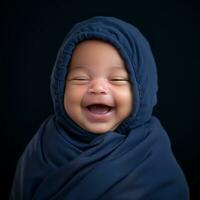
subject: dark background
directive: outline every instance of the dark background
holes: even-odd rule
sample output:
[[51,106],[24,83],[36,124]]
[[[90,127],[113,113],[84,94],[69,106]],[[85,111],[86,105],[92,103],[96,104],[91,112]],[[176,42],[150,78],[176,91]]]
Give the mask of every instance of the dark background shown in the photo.
[[47,2],[43,1],[20,0],[18,1],[4,1],[1,14],[3,21],[1,24],[1,45],[3,44],[0,69],[1,79],[1,109],[0,118],[1,138],[0,189],[1,194],[0,199],[8,199],[9,193],[11,186],[17,161],[29,141],[35,133],[44,119],[53,112],[49,88],[51,71],[60,45],[63,40],[65,35],[74,23],[96,15],[101,15],[114,16],[125,20],[137,26],[150,42],[158,66],[159,82],[158,104],[154,111],[155,115],[159,117],[163,125],[167,131],[171,140],[173,151],[178,161],[184,172],[189,184],[191,193],[191,199],[200,199],[198,195],[198,184],[200,180],[200,167],[198,163],[200,158],[199,142],[200,138],[199,119],[199,111],[198,104],[200,100],[198,80],[200,63],[200,7],[196,1],[186,0],[179,1],[171,0],[165,1],[135,0],[110,0],[92,1],[88,0],[82,1],[71,0]]

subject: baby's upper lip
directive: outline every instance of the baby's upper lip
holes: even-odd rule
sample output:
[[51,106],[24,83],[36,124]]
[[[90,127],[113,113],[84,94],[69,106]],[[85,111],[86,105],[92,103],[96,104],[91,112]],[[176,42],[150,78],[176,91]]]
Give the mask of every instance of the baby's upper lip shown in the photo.
[[89,99],[87,100],[84,102],[83,101],[83,106],[86,107],[93,105],[102,105],[110,107],[114,107],[114,103],[107,99],[101,99],[103,100],[95,99],[90,99],[92,100]]
[[101,102],[92,102],[90,103],[89,103],[85,105],[84,106],[84,107],[88,107],[94,105],[101,105],[109,107],[115,107],[112,105],[107,103]]

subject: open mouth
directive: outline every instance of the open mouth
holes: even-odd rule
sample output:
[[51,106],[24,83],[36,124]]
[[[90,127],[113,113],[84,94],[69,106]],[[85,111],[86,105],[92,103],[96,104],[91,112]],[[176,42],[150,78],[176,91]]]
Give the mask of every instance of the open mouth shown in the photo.
[[101,104],[91,104],[93,105],[89,105],[86,107],[90,112],[95,114],[102,115],[109,113],[112,109],[112,107],[107,105]]

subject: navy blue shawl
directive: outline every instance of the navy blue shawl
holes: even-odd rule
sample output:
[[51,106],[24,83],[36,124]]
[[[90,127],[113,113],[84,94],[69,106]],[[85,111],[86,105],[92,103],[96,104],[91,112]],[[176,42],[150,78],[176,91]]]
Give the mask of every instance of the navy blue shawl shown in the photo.
[[[156,104],[157,82],[156,64],[155,64],[149,44],[137,28],[121,20],[110,17],[95,17],[84,21],[75,25],[67,35],[58,53],[51,79],[51,92],[54,105],[55,114],[45,120],[26,148],[18,163],[11,193],[10,200],[94,200],[98,199],[105,200],[116,199],[123,200],[189,200],[189,192],[185,178],[172,152],[169,139],[165,131],[157,118],[152,115],[153,108]],[[126,64],[131,80],[134,99],[134,109],[130,117],[123,121],[115,131],[99,135],[85,131],[69,118],[64,109],[64,91],[67,68],[69,62],[74,48],[81,41],[94,38],[103,40],[110,43],[116,47]]]

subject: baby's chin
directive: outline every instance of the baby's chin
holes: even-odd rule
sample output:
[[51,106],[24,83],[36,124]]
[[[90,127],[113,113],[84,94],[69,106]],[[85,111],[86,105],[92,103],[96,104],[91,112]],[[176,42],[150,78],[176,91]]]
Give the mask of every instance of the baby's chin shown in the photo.
[[111,127],[107,125],[99,123],[100,124],[93,124],[89,126],[82,126],[80,127],[87,131],[91,133],[100,135],[103,134],[110,132],[111,132],[115,131],[118,126],[118,124],[114,126]]

